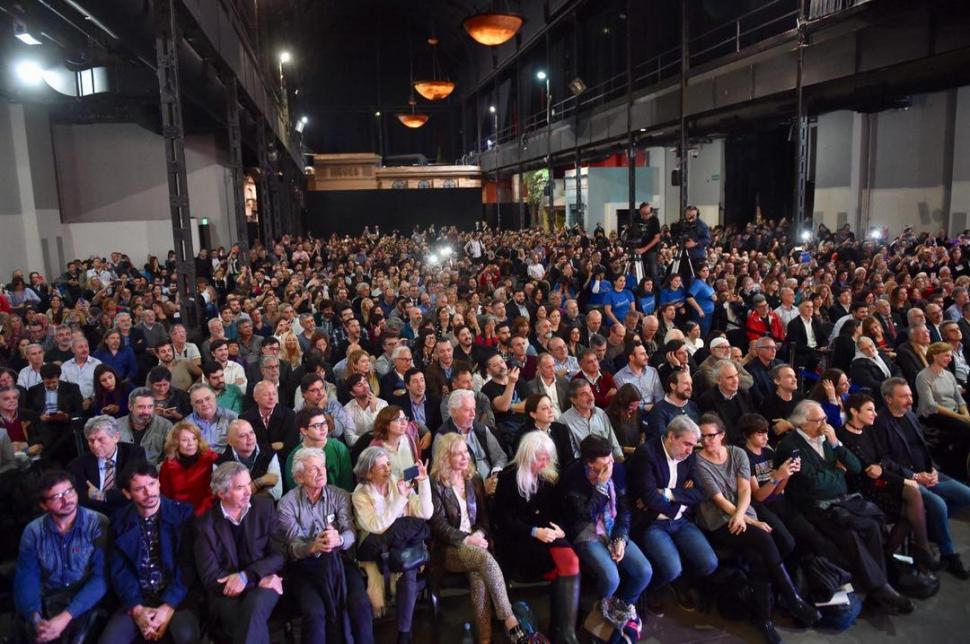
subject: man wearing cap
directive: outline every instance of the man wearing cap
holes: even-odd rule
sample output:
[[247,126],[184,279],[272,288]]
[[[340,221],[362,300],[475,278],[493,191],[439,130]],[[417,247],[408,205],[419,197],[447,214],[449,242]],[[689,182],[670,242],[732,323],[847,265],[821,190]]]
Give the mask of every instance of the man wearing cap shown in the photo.
[[[731,351],[731,345],[725,336],[719,336],[711,340],[709,346],[710,354],[698,367],[694,375],[693,384],[697,397],[716,383],[716,377],[714,371],[714,366],[719,360],[730,359]],[[743,362],[739,360],[732,360],[738,370],[740,386],[743,391],[749,391],[753,385],[753,378],[744,366]]]

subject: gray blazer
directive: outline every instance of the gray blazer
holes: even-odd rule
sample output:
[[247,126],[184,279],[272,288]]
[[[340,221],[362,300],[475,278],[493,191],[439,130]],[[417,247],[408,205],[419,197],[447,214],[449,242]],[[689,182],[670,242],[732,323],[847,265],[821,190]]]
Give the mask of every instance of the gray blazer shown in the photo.
[[[158,466],[164,459],[164,446],[165,440],[173,425],[170,421],[156,414],[145,429],[140,445],[144,449],[147,461]],[[134,443],[134,437],[129,415],[118,420],[121,442]]]

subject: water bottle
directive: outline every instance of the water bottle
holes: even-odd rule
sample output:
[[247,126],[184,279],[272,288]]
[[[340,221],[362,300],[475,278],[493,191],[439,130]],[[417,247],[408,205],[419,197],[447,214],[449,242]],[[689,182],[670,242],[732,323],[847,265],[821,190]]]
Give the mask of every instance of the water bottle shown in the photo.
[[466,622],[464,625],[463,636],[460,644],[474,644],[474,639],[472,633],[472,628],[470,623]]

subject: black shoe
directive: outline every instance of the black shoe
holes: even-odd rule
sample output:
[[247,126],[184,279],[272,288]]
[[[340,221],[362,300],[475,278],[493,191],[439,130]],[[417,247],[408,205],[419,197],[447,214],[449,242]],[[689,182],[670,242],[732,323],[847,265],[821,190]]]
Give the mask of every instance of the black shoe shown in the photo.
[[641,597],[636,608],[640,614],[645,616],[648,615],[658,618],[664,616],[664,607],[659,592],[645,592]]
[[795,596],[794,600],[786,600],[784,603],[786,609],[793,618],[800,626],[809,627],[813,625],[821,619],[821,614],[814,606],[803,599],[799,596]]
[[939,571],[942,567],[944,563],[941,557],[937,557],[931,550],[921,548],[918,546],[913,546],[911,555],[918,567],[924,570],[932,572]]
[[887,583],[885,586],[875,589],[869,593],[869,599],[875,603],[875,608],[881,612],[894,615],[911,613],[914,609],[914,605],[908,598],[904,597],[897,592]]
[[757,628],[762,635],[767,644],[781,644],[782,638],[775,628],[773,622],[770,620],[769,620],[756,624]]
[[696,592],[691,586],[682,586],[675,584],[671,584],[675,600],[679,607],[683,610],[689,612],[694,612],[699,609],[700,602]]
[[959,579],[964,580],[970,579],[970,572],[964,566],[959,554],[955,553],[942,558],[944,565],[944,569],[951,574]]

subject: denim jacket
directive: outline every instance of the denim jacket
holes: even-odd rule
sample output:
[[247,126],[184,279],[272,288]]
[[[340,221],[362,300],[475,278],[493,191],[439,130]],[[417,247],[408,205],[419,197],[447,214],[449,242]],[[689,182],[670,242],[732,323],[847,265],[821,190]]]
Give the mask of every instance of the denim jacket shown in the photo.
[[109,529],[108,517],[79,505],[74,526],[66,535],[61,535],[50,516],[46,514],[31,521],[26,528],[21,539],[16,571],[15,600],[18,613],[29,620],[34,613],[45,615],[43,608],[45,598],[55,593],[69,592],[73,594],[67,609],[73,617],[77,617],[91,610],[101,601],[107,590],[104,567]]

